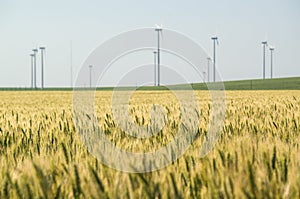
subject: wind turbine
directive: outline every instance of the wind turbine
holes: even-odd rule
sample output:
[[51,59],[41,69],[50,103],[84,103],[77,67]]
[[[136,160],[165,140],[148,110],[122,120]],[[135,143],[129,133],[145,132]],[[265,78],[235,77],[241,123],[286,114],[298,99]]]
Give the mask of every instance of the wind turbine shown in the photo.
[[214,69],[213,74],[213,80],[215,83],[216,79],[216,42],[219,46],[218,37],[216,36],[210,38],[213,40],[213,71]]
[[275,48],[271,46],[269,49],[270,51],[270,57],[271,55],[270,59],[270,63],[271,75],[271,80],[273,77],[273,52],[275,49]]
[[263,79],[265,79],[265,52],[267,45],[268,47],[267,41],[264,41],[262,42],[263,46]]
[[92,86],[92,67],[94,66],[90,65],[89,66],[89,77],[90,89]]
[[38,49],[34,49],[32,50],[34,54],[34,88],[37,88],[36,81],[36,55],[38,51]]
[[30,54],[31,58],[31,88],[33,88],[33,75],[34,61],[34,54]]
[[155,51],[153,51],[154,57],[154,86],[156,86],[156,56],[157,52]]
[[45,88],[44,87],[44,55],[45,47],[40,47],[41,53],[41,89]]
[[157,31],[157,43],[158,41],[157,46],[157,55],[158,71],[158,78],[157,85],[160,86],[160,34],[162,31],[162,25],[160,26],[156,25],[155,31]]
[[206,73],[207,72],[203,71],[203,83],[205,83],[205,79]]
[[211,58],[209,57],[207,57],[207,62],[208,60],[207,65],[207,74],[208,72],[207,77],[207,82],[211,81],[210,80],[210,64]]

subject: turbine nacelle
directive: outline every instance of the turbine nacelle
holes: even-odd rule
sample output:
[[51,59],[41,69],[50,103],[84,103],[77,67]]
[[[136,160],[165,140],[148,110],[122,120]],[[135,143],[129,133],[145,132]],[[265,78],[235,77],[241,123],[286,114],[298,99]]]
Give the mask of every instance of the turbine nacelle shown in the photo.
[[218,37],[216,36],[211,37],[212,40],[217,42],[217,45],[219,45]]

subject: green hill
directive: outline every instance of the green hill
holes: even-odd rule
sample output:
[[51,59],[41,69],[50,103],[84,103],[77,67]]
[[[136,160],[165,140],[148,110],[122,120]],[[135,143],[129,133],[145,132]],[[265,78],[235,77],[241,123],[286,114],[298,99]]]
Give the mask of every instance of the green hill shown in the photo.
[[[230,81],[225,81],[224,84],[226,90],[300,90],[300,77],[292,77],[288,78],[284,78],[266,79],[265,80],[259,79],[248,80]],[[163,86],[147,86],[139,87],[138,90],[166,90],[171,89],[182,90],[187,88],[187,84],[180,84],[176,85],[171,85],[167,87]],[[207,83],[192,83],[191,85],[194,90],[207,90]],[[66,87],[67,88],[45,88],[44,91],[71,91],[74,89]],[[1,90],[34,90],[30,88],[0,88]],[[114,90],[114,87],[98,87],[97,90]],[[136,88],[134,87],[119,87],[118,90],[126,90]],[[215,83],[208,83],[212,85]],[[36,90],[40,90],[39,88]]]
[[[299,90],[300,88],[300,77],[294,77],[290,78],[283,78],[269,79],[261,80],[263,79],[246,80],[232,81],[228,81],[224,82],[225,89],[228,90]],[[206,85],[202,83],[195,83],[197,84],[192,84],[193,88],[196,89],[202,89],[206,88]]]
[[[300,77],[293,77],[289,78],[285,78],[267,79],[264,80],[260,79],[247,80],[231,81],[227,81],[223,82],[226,90],[300,90]],[[194,90],[207,90],[207,86],[206,83],[192,83],[191,85]],[[162,86],[158,87],[150,86],[146,86],[148,87],[140,87],[139,90],[165,90],[166,88]],[[168,87],[170,88],[180,90],[185,88],[188,87],[184,84],[180,84],[178,85],[174,85]],[[213,85],[215,83],[208,83]]]

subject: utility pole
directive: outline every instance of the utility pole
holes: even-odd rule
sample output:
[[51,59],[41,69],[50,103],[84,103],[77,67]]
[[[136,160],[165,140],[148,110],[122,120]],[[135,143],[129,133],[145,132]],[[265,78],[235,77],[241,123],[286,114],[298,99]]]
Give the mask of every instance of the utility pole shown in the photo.
[[72,89],[73,85],[73,52],[72,45],[72,41],[70,41],[70,86]]

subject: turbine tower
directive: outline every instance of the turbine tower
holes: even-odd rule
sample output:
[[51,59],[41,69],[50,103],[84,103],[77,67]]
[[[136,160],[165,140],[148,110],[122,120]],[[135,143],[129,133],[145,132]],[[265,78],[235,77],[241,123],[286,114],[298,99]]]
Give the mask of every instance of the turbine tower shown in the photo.
[[270,59],[270,63],[271,75],[271,80],[273,77],[273,51],[276,49],[273,47],[271,47],[269,48],[270,52],[270,57],[271,55]]
[[213,80],[215,83],[216,79],[216,43],[219,44],[218,42],[218,38],[219,37],[215,36],[211,38],[213,41]]
[[158,41],[157,46],[157,56],[158,72],[157,85],[160,86],[160,34],[162,31],[162,26],[158,26],[157,24],[157,28],[156,26],[155,31],[157,31],[157,43]]
[[92,67],[94,66],[90,65],[89,66],[89,79],[90,89],[92,86]]
[[34,54],[34,88],[37,88],[36,79],[36,55],[38,51],[38,49],[34,49],[32,50]]
[[268,45],[267,42],[268,41],[264,41],[262,42],[263,46],[263,79],[265,79],[265,56],[266,46]]
[[154,57],[154,86],[156,86],[156,80],[157,82],[156,77],[156,72],[157,74],[156,67],[156,56],[157,52],[155,51],[153,51]]
[[41,53],[41,89],[44,89],[44,55],[45,47],[40,47]]
[[207,57],[207,62],[208,60],[207,65],[207,82],[211,81],[210,80],[210,64],[211,58],[209,57]]
[[33,75],[34,61],[34,54],[30,54],[31,58],[31,88],[33,88]]

